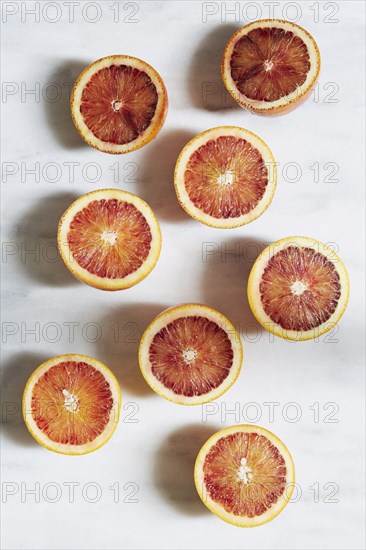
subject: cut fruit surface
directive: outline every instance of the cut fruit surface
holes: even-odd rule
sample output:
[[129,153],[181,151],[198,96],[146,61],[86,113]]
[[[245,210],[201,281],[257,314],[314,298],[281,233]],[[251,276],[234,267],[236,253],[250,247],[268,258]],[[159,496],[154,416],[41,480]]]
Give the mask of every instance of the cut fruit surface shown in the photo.
[[290,340],[306,340],[315,338],[334,328],[345,310],[349,296],[349,281],[345,266],[333,249],[314,239],[303,237],[288,237],[274,243],[265,249],[256,260],[251,271],[248,283],[248,299],[253,313],[262,326],[276,335]]
[[161,235],[158,222],[150,207],[140,198],[130,193],[115,189],[104,189],[89,193],[80,197],[69,207],[60,220],[58,232],[58,244],[61,255],[66,265],[75,277],[92,286],[106,290],[118,290],[128,288],[138,283],[151,272],[158,260],[161,248]]
[[218,312],[206,306],[197,304],[184,304],[167,310],[156,317],[145,331],[141,340],[139,351],[139,362],[143,376],[152,389],[160,395],[173,402],[185,405],[198,405],[212,400],[223,394],[235,381],[239,374],[242,362],[242,347],[239,335],[228,319]]
[[215,434],[204,444],[197,457],[194,474],[197,491],[204,504],[215,514],[228,523],[241,527],[254,527],[271,521],[282,511],[292,496],[295,480],[294,466],[290,453],[280,439],[266,429],[251,425],[239,425],[221,430]]
[[127,153],[141,147],[152,140],[160,130],[164,123],[166,117],[168,104],[167,94],[163,81],[158,73],[147,63],[137,58],[121,55],[114,55],[97,60],[89,66],[81,73],[76,82],[71,95],[71,112],[74,123],[82,138],[90,145],[103,152],[115,154]]
[[283,20],[264,20],[253,21],[240,29],[230,38],[225,49],[222,62],[222,75],[225,86],[239,105],[255,112],[268,115],[279,114],[291,109],[308,96],[315,84],[320,70],[320,55],[318,47],[312,36],[303,28],[291,22]]
[[109,440],[116,428],[118,422],[121,403],[121,394],[118,382],[112,372],[104,365],[95,359],[84,355],[66,354],[48,360],[35,370],[27,382],[23,397],[23,416],[28,429],[33,437],[43,446],[50,450],[63,454],[74,455],[81,455],[94,451],[103,445]]
[[176,164],[174,180],[178,200],[185,211],[195,219],[211,227],[224,228],[231,228],[244,225],[256,219],[267,209],[273,198],[277,178],[275,161],[269,148],[258,136],[242,128],[230,126],[224,126],[208,130],[193,138],[182,150]]

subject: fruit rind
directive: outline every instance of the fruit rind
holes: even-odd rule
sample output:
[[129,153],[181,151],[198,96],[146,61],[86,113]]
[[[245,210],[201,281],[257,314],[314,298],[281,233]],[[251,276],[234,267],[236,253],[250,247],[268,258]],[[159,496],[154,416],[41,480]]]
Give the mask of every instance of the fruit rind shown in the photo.
[[[273,199],[277,183],[277,172],[276,163],[273,155],[267,144],[258,136],[254,133],[241,127],[235,126],[219,126],[207,130],[197,135],[185,145],[178,157],[175,168],[174,175],[174,182],[176,194],[181,207],[194,219],[208,226],[215,228],[229,229],[243,226],[255,220],[263,214],[270,205]],[[255,208],[250,212],[239,217],[235,218],[219,219],[207,214],[195,206],[191,200],[185,188],[184,176],[186,167],[190,157],[196,149],[209,141],[224,136],[232,136],[246,140],[259,150],[267,167],[268,177],[268,183],[264,195]]]
[[[292,22],[278,19],[261,19],[250,23],[244,26],[234,33],[226,45],[222,59],[221,68],[222,78],[225,86],[233,98],[241,107],[261,115],[270,116],[279,115],[289,111],[300,105],[303,101],[309,97],[318,79],[321,65],[320,51],[316,42],[310,33],[302,27]],[[309,55],[311,62],[311,68],[304,83],[301,87],[301,93],[297,90],[286,96],[274,102],[268,103],[264,101],[253,100],[240,93],[231,75],[230,62],[234,47],[238,40],[254,28],[262,28],[264,27],[275,27],[290,31],[301,38],[307,46]]]
[[[289,451],[282,441],[274,434],[267,429],[254,425],[245,424],[225,428],[217,432],[209,438],[199,451],[194,468],[194,479],[197,492],[202,501],[208,509],[224,521],[229,524],[244,528],[250,528],[259,526],[269,522],[280,514],[290,500],[294,490],[295,484],[295,469],[292,457]],[[212,446],[216,444],[219,439],[239,432],[246,433],[250,433],[254,432],[267,438],[279,450],[285,461],[287,472],[287,482],[285,491],[274,505],[263,514],[253,518],[238,516],[229,513],[212,499],[205,489],[203,467],[205,459]]]
[[[314,339],[319,337],[334,328],[342,316],[348,304],[350,290],[349,277],[345,266],[340,258],[333,249],[321,242],[312,238],[300,236],[282,238],[265,248],[255,261],[249,276],[247,290],[248,299],[250,307],[256,319],[266,330],[275,335],[288,340],[303,341]],[[278,252],[291,245],[300,246],[311,248],[325,255],[329,260],[333,262],[340,277],[341,291],[341,296],[337,306],[334,312],[328,320],[314,329],[300,332],[291,330],[287,330],[272,321],[263,308],[260,297],[259,286],[261,275],[265,266],[273,254]]]
[[[240,337],[232,323],[222,314],[210,307],[200,304],[182,304],[167,309],[158,315],[150,324],[145,331],[141,339],[138,353],[140,369],[145,380],[152,390],[162,397],[176,404],[191,406],[210,402],[218,398],[226,392],[235,382],[239,376],[243,360],[243,349]],[[201,315],[218,324],[225,330],[233,348],[234,354],[234,361],[229,375],[219,386],[208,394],[194,397],[187,397],[183,395],[178,395],[164,386],[151,372],[151,367],[149,359],[149,347],[153,337],[158,332],[170,322],[180,317]]]
[[[28,430],[33,437],[40,445],[49,450],[60,454],[72,456],[77,456],[88,454],[97,450],[107,443],[114,433],[118,424],[122,400],[121,390],[118,382],[115,376],[109,368],[99,361],[92,357],[81,354],[64,354],[47,360],[34,370],[27,382],[23,393],[22,404],[22,413],[25,424]],[[94,440],[86,444],[78,446],[72,446],[51,441],[38,427],[32,417],[31,410],[32,389],[41,376],[52,367],[65,361],[85,362],[101,372],[109,384],[114,403],[108,424],[101,434]]]
[[[150,65],[146,62],[138,58],[126,55],[111,55],[98,59],[84,69],[75,82],[70,98],[71,115],[75,126],[82,139],[89,145],[104,153],[115,154],[123,154],[133,151],[142,147],[154,139],[161,129],[165,121],[168,108],[168,98],[166,89],[163,80],[157,71]],[[116,144],[100,140],[93,134],[85,123],[80,111],[80,105],[82,93],[86,84],[94,73],[99,70],[107,67],[113,64],[130,66],[145,72],[150,77],[156,88],[158,95],[158,102],[154,116],[151,122],[144,132],[136,139],[126,144]]]
[[[159,258],[162,244],[162,239],[160,227],[156,217],[151,208],[147,203],[137,196],[129,192],[116,189],[101,189],[83,195],[74,201],[63,214],[59,222],[57,240],[60,254],[65,264],[72,274],[79,280],[93,287],[103,290],[121,290],[129,288],[135,285],[148,276],[155,266]],[[144,216],[149,224],[152,235],[151,248],[148,256],[139,269],[122,279],[107,279],[91,273],[79,265],[73,257],[67,241],[67,235],[70,223],[75,215],[92,201],[103,199],[115,199],[128,202],[134,205]]]

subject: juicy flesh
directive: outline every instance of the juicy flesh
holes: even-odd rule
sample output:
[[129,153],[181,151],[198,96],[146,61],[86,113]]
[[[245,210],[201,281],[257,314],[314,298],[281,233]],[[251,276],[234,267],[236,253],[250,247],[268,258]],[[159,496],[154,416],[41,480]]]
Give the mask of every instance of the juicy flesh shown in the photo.
[[89,272],[100,277],[112,279],[123,278],[139,269],[149,254],[152,238],[150,227],[142,213],[131,203],[115,199],[103,200],[94,200],[75,215],[70,225],[67,237],[69,248],[74,259],[78,264]]
[[284,459],[279,450],[264,436],[254,433],[246,433],[238,432],[221,438],[217,441],[206,455],[203,467],[204,479],[204,485],[211,499],[221,506],[228,512],[236,516],[253,517],[260,516],[273,506],[285,491],[287,470]]
[[101,69],[92,76],[82,92],[80,111],[86,125],[95,136],[102,141],[120,145],[128,143],[136,139],[149,125],[155,113],[158,100],[158,94],[154,84],[146,73],[130,66],[120,65],[113,65]]
[[253,100],[269,102],[275,101],[288,95],[293,92],[304,83],[310,68],[310,60],[307,46],[300,38],[289,31],[275,27],[271,28],[260,28],[252,30],[246,35],[240,38],[234,47],[230,63],[232,77],[240,93]]
[[39,429],[51,440],[60,444],[77,445],[82,445],[92,441],[103,432],[110,419],[113,403],[112,395],[109,383],[99,371],[90,365],[84,362],[66,361],[54,366],[44,373],[35,385],[32,392],[31,409],[31,414]]
[[203,395],[218,387],[228,376],[233,363],[234,356],[232,346],[226,332],[216,323],[206,318],[197,316],[180,317],[169,323],[154,336],[149,349],[149,357],[153,375],[166,387],[178,395],[190,397]]
[[272,256],[263,273],[260,284],[260,292],[261,300],[264,310],[273,322],[279,324],[284,330],[307,331],[315,328],[326,322],[335,311],[341,294],[340,278],[334,264],[322,254],[310,248],[290,246]]
[[259,151],[246,140],[232,136],[222,136],[199,147],[191,156],[187,165],[184,177],[186,190],[190,199],[195,206],[207,214],[217,219],[236,218],[248,213],[255,208],[264,195],[268,182],[268,170]]

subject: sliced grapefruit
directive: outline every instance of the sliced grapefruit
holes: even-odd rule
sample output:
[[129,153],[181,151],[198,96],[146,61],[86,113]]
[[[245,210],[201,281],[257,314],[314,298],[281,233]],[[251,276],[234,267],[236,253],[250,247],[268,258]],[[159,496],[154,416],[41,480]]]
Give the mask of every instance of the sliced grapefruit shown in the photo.
[[138,283],[149,274],[156,264],[161,250],[161,235],[158,222],[150,207],[140,198],[130,193],[115,189],[104,189],[89,193],[78,198],[66,211],[61,218],[58,231],[58,244],[61,255],[67,267],[75,277],[92,286],[105,290],[119,290],[128,288]]
[[264,19],[252,22],[238,30],[229,40],[224,51],[221,69],[224,83],[229,92],[240,106],[260,114],[269,115],[280,114],[291,109],[309,96],[317,80],[320,69],[320,55],[318,47],[313,37],[303,28],[293,23],[283,20],[268,20]]
[[155,69],[145,62],[137,58],[123,55],[112,55],[95,61],[82,72],[75,83],[71,96],[71,112],[74,124],[83,139],[91,146],[103,152],[114,154],[126,153],[137,149],[154,139],[163,126],[166,117],[168,104],[166,88],[162,79]]
[[264,250],[253,265],[248,282],[248,300],[253,313],[262,326],[277,336],[292,340],[306,340],[315,338],[332,329],[339,321],[347,305],[349,296],[349,280],[345,266],[333,249],[314,239],[303,237],[288,237],[275,242]]
[[175,403],[185,405],[197,405],[216,399],[229,389],[238,377],[242,362],[242,347],[239,335],[228,319],[218,312],[207,306],[196,304],[185,304],[168,309],[156,317],[143,334],[139,350],[139,363],[144,378],[153,390],[163,397]]
[[25,387],[22,406],[25,423],[32,436],[43,446],[50,450],[63,454],[72,455],[82,455],[96,450],[106,443],[114,433],[118,422],[121,403],[121,394],[118,382],[113,374],[106,366],[95,359],[84,355],[67,354],[50,359],[37,368],[30,377]]
[[177,196],[182,207],[193,218],[209,226],[219,228],[232,228],[244,225],[258,218],[270,205],[275,191],[277,175],[275,161],[269,148],[258,136],[240,127],[222,126],[205,131],[194,138],[184,147],[177,160],[174,179]]
[[252,425],[239,425],[221,430],[212,436],[201,449],[196,460],[194,476],[197,491],[204,504],[215,514],[228,523],[241,527],[255,527],[271,521],[282,511],[292,496],[295,480],[294,465],[289,451],[279,438],[264,428]]

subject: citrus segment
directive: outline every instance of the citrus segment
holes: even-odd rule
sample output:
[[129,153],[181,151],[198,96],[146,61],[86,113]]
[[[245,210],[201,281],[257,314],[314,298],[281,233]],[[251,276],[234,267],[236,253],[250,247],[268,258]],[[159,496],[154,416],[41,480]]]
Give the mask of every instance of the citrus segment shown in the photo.
[[224,82],[228,90],[234,98],[241,106],[263,114],[274,114],[286,111],[305,96],[314,86],[320,70],[320,55],[316,42],[306,30],[291,22],[279,20],[259,20],[246,25],[232,36],[227,45],[224,54],[222,64],[222,74]]
[[175,186],[178,199],[183,208],[194,218],[209,226],[224,228],[236,227],[251,222],[263,213],[272,200],[276,184],[276,174],[275,163],[271,152],[265,143],[257,136],[242,128],[236,127],[217,127],[202,133],[188,143],[179,156],[175,171]]
[[155,113],[158,100],[156,88],[147,74],[132,67],[111,65],[110,67],[101,69],[92,76],[82,93],[80,111],[87,126],[99,140],[116,144],[124,144],[135,140],[149,125]]
[[[152,238],[150,228],[145,218],[132,204],[114,199],[106,200],[93,201],[76,215],[70,224],[68,236],[68,243],[73,256],[79,265],[96,275],[113,279],[125,277],[139,268],[146,259],[150,251]],[[130,236],[127,241],[125,236],[119,240],[118,235]],[[94,240],[99,237],[97,247]],[[102,223],[104,228],[101,233],[100,228]]]
[[145,378],[152,389],[164,397],[179,404],[192,405],[211,401],[226,391],[235,381],[239,373],[242,360],[242,349],[240,339],[235,329],[225,317],[208,307],[195,304],[186,304],[169,309],[158,316],[149,326],[142,337],[139,353],[140,367]]
[[65,454],[84,454],[97,449],[109,439],[116,428],[121,400],[119,386],[113,374],[100,362],[92,358],[81,355],[64,355],[49,360],[33,372],[25,388],[23,399],[23,413],[26,424],[30,432],[39,443],[51,450]]
[[152,140],[160,130],[164,122],[167,112],[167,94],[163,81],[159,75],[152,67],[142,60],[128,56],[116,55],[103,58],[95,62],[84,70],[76,81],[71,97],[71,112],[76,127],[83,138],[88,144],[104,152],[113,153],[124,153],[137,149]]
[[248,287],[249,302],[254,314],[260,323],[271,332],[288,339],[301,340],[311,339],[333,328],[343,313],[348,301],[349,291],[348,275],[342,262],[332,249],[313,239],[301,237],[290,237],[277,242],[264,250],[255,263],[249,278]]
[[149,273],[156,263],[160,253],[161,237],[158,223],[150,207],[143,201],[134,195],[120,190],[106,189],[84,195],[72,204],[62,217],[59,225],[58,240],[60,252],[67,266],[76,277],[93,286],[108,290],[114,290],[127,288],[137,283]]
[[[175,393],[190,397],[205,394],[219,386],[229,374],[233,359],[233,352],[231,344],[226,332],[215,323],[205,318],[195,316],[178,318],[159,331],[154,337],[150,345],[149,356],[152,367],[152,374],[167,387]],[[190,371],[189,381],[185,376],[188,367]],[[206,371],[206,377],[202,378],[202,371]],[[174,363],[174,372],[171,368]]]
[[295,479],[293,462],[290,453],[281,441],[270,432],[260,427],[248,425],[241,425],[222,430],[213,435],[204,445],[198,455],[195,467],[195,481],[197,490],[202,500],[209,509],[227,522],[242,527],[253,527],[270,521],[282,511],[292,494]]

